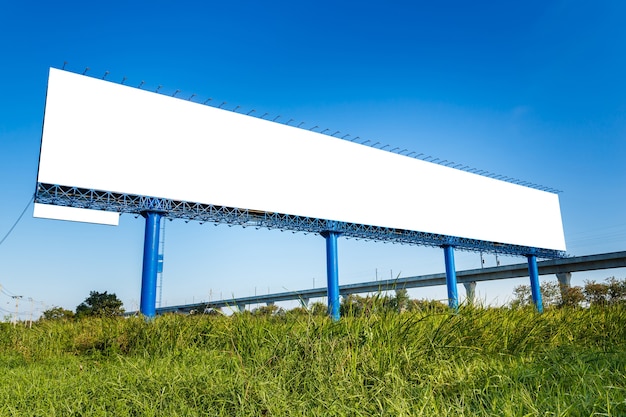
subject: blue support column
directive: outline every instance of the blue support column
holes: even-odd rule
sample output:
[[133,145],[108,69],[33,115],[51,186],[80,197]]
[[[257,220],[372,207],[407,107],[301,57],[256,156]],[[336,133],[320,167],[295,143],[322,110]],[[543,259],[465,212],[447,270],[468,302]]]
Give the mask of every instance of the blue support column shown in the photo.
[[340,233],[335,231],[325,231],[320,234],[325,238],[326,242],[327,277],[328,307],[328,313],[333,321],[338,321],[340,317],[340,296],[339,291],[338,268],[337,239]]
[[149,318],[153,318],[156,314],[157,277],[159,266],[159,239],[160,225],[162,214],[158,212],[153,212],[149,211],[142,214],[146,220],[144,244],[142,280],[140,307],[140,313]]
[[456,311],[458,310],[458,299],[457,282],[455,266],[454,255],[454,247],[450,245],[444,245],[443,247],[445,260],[446,276],[446,280],[448,299],[448,304],[450,308]]
[[542,295],[541,294],[538,271],[537,260],[536,256],[531,254],[532,255],[527,255],[530,280],[532,297],[534,305],[539,313],[543,313]]

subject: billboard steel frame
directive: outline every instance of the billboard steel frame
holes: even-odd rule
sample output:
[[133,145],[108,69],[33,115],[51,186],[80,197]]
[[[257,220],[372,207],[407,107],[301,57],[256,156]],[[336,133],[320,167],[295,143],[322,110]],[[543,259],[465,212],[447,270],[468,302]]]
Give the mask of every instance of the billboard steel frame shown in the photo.
[[53,184],[37,183],[35,203],[95,210],[110,211],[127,214],[139,215],[152,211],[162,213],[165,218],[206,223],[236,225],[247,227],[274,229],[288,231],[320,234],[327,231],[335,231],[348,238],[433,247],[451,246],[458,250],[517,256],[533,255],[541,259],[555,259],[567,257],[566,253],[562,251],[486,241],[431,233],[344,222],[279,213],[275,213],[174,200],[170,199],[120,193]]

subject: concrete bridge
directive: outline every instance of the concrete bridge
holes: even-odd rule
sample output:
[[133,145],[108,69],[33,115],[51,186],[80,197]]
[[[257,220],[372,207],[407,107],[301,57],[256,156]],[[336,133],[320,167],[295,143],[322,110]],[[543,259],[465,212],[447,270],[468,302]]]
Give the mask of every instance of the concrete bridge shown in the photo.
[[[548,260],[537,262],[539,275],[550,275],[555,274],[561,285],[565,287],[570,287],[571,272],[612,269],[626,267],[626,251],[600,254]],[[306,306],[310,299],[326,297],[328,290],[324,287],[305,290],[227,299],[198,303],[157,308],[155,313],[160,314],[175,312],[180,313],[188,313],[192,311],[202,312],[207,308],[237,307],[241,312],[246,305],[257,304],[265,304],[270,305],[277,302],[297,300]],[[339,286],[339,291],[342,296],[353,294],[444,285],[446,285],[446,272],[442,273],[360,283]],[[457,282],[464,284],[469,299],[473,299],[477,282],[515,278],[528,277],[528,263],[516,264],[485,268],[457,271]],[[132,315],[137,312],[130,312],[126,315]]]

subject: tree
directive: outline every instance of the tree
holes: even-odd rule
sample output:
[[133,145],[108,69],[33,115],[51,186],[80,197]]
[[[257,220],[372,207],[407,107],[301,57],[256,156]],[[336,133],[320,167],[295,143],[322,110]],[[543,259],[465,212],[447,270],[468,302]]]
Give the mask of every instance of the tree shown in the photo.
[[586,301],[591,305],[602,306],[607,305],[609,300],[609,289],[608,285],[601,283],[597,283],[593,280],[589,281],[585,281],[584,293]]
[[115,293],[109,294],[106,291],[102,293],[95,291],[91,291],[90,296],[86,298],[84,302],[77,306],[76,311],[76,316],[80,318],[89,316],[102,317],[110,317],[119,316],[124,313],[123,304],[117,297]]
[[585,300],[585,296],[582,288],[578,286],[573,287],[565,288],[562,293],[562,300],[560,306],[577,307],[581,306],[581,305]]
[[42,319],[47,320],[68,320],[73,319],[75,315],[73,311],[65,309],[61,307],[56,306],[42,312]]
[[[559,284],[556,282],[543,281],[540,285],[540,289],[543,306],[547,307],[550,306],[557,306],[562,304],[561,290]],[[513,298],[509,305],[513,308],[520,308],[532,305],[533,302],[532,297],[532,293],[530,285],[517,285],[513,291]]]
[[276,305],[274,304],[267,304],[269,305],[259,307],[254,309],[252,312],[253,315],[258,316],[270,316],[277,315],[281,314],[282,309]]
[[295,308],[287,310],[286,313],[287,316],[296,317],[302,317],[307,316],[311,314],[307,308],[303,306],[300,306]]
[[312,315],[319,316],[324,316],[328,314],[327,310],[327,306],[323,303],[318,301],[313,303],[309,306],[309,311],[310,311]]
[[417,299],[413,299],[409,301],[408,307],[408,311],[414,312],[431,313],[429,314],[443,313],[449,311],[448,305],[438,300]]
[[611,305],[626,302],[626,279],[619,280],[614,277],[610,277],[605,280],[605,283],[597,283],[594,281],[585,281],[584,294],[585,292],[585,298],[587,302],[592,305]]
[[614,277],[611,277],[606,280],[609,290],[609,302],[614,304],[626,301],[626,279],[619,280]]
[[372,295],[368,295],[364,297],[354,294],[349,294],[343,297],[341,304],[341,315],[362,316],[367,316],[373,314],[382,314],[394,312],[399,313],[410,310],[413,305],[407,290],[405,289],[395,289],[395,296],[384,293],[379,293]]
[[544,306],[556,306],[561,305],[562,301],[562,297],[560,285],[557,281],[546,281],[542,283],[541,282],[540,286],[542,302]]
[[401,289],[395,289],[395,297],[393,300],[393,308],[399,312],[408,311],[411,300],[407,290],[403,288]]
[[513,288],[513,298],[511,302],[510,301],[510,306],[515,309],[525,307],[532,303],[532,298],[530,285],[519,285]]
[[361,316],[368,310],[371,305],[369,297],[365,298],[355,294],[348,294],[343,297],[342,298],[340,306],[340,315],[343,316],[351,315],[352,316]]

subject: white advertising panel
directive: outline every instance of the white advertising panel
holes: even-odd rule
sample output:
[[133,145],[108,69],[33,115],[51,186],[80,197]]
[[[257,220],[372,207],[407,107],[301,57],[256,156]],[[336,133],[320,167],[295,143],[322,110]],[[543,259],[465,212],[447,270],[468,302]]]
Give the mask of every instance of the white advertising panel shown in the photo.
[[369,147],[302,129],[159,94],[55,69],[50,69],[38,178],[39,182],[303,216],[425,232],[554,250],[566,250],[558,195],[489,178]]
[[51,205],[34,203],[34,217],[58,220],[64,220],[80,222],[102,224],[116,226],[119,224],[119,214],[114,212],[110,212],[98,210],[83,209],[79,208]]

